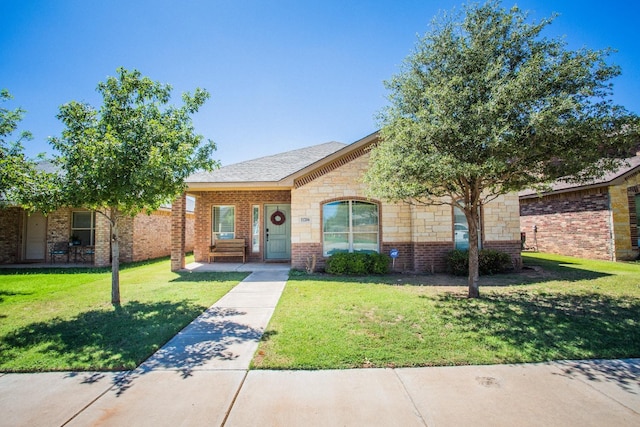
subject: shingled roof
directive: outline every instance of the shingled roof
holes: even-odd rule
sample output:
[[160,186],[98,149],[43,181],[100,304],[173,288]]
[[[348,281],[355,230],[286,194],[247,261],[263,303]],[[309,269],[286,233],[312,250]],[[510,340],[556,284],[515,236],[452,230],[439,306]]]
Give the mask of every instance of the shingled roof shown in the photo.
[[616,171],[608,172],[602,177],[585,183],[578,184],[574,183],[569,183],[559,180],[551,185],[551,191],[539,194],[534,190],[529,189],[521,191],[519,194],[520,199],[537,197],[552,194],[606,186],[618,184],[622,180],[629,176],[640,172],[640,156],[636,156],[625,159],[625,164],[621,165]]
[[211,172],[194,173],[186,179],[186,184],[197,183],[229,183],[278,182],[322,159],[344,148],[346,144],[335,141],[264,157],[226,166]]

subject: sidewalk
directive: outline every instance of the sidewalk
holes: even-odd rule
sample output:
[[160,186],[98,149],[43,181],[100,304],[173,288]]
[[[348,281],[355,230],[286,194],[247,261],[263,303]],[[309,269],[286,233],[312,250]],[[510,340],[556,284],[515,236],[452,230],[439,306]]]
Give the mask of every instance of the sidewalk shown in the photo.
[[640,425],[640,359],[600,361],[556,362],[540,364],[325,371],[248,371],[249,364],[287,280],[288,265],[270,265],[267,271],[254,272],[134,371],[115,373],[85,373],[0,374],[0,426],[177,426],[252,426],[318,426],[333,425],[356,426],[464,426],[567,426],[633,426]]

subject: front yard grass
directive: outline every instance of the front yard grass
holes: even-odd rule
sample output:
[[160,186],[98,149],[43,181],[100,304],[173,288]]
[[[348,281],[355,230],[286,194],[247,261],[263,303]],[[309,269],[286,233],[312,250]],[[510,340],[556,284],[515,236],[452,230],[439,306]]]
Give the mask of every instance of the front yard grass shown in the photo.
[[110,303],[111,275],[108,269],[56,269],[0,270],[0,371],[113,370],[129,370],[137,366],[247,275],[243,273],[171,273],[169,260],[162,260],[122,266],[120,280],[122,304],[115,309]]
[[350,278],[298,274],[291,277],[252,363],[254,369],[313,369],[450,365],[538,362],[549,360],[640,357],[640,263],[616,263],[584,260],[545,254],[523,254],[526,268],[522,273],[481,278],[481,300],[466,299],[466,279],[437,275],[415,276],[395,275],[384,277]]

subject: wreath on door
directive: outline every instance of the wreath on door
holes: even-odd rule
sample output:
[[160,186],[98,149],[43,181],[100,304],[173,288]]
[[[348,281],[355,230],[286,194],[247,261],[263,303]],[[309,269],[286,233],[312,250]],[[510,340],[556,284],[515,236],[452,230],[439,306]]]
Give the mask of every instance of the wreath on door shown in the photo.
[[278,226],[283,224],[285,222],[286,218],[284,213],[278,210],[271,215],[270,219],[273,224]]

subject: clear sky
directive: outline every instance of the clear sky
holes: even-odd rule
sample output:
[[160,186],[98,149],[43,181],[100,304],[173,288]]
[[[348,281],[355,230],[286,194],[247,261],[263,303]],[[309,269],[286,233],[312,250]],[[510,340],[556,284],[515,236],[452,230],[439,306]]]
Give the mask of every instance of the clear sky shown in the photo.
[[[179,104],[181,92],[205,87],[213,96],[193,119],[197,132],[217,143],[216,159],[224,165],[330,141],[351,143],[377,130],[376,115],[387,102],[383,82],[399,71],[399,65],[413,50],[418,37],[428,31],[432,18],[442,10],[460,9],[464,1],[360,0],[149,0],[0,0],[0,88],[7,88],[15,98],[8,106],[28,110],[20,128],[32,132],[35,140],[25,143],[28,156],[51,151],[46,137],[59,135],[63,127],[56,118],[60,105],[72,100],[87,102],[99,108],[101,98],[94,88],[120,66],[141,71],[143,75],[174,86],[173,102]],[[569,48],[617,48],[610,61],[622,67],[622,76],[614,80],[615,102],[640,115],[640,38],[638,30],[640,2],[629,0],[570,0],[560,1],[518,0],[519,8],[530,11],[532,19],[539,20],[556,12],[560,15],[544,34],[552,37],[565,36]],[[517,2],[504,1],[508,8]]]

